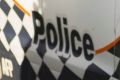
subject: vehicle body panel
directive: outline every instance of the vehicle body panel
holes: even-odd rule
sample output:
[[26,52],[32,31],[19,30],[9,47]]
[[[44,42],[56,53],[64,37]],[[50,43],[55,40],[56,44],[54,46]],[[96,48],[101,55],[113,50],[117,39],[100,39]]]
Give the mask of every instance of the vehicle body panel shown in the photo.
[[[0,0],[0,42],[0,46],[1,66],[1,72],[2,74],[0,78],[4,80],[14,79],[17,80],[75,80],[119,80],[120,72],[120,66],[119,62],[120,54],[119,45],[120,37],[119,28],[120,20],[119,22],[120,14],[120,1],[118,0],[73,0],[28,0]],[[7,65],[8,70],[5,71],[3,64]],[[11,68],[8,67],[13,67],[13,71]],[[10,27],[9,22],[11,25]],[[9,71],[12,70],[12,74],[11,71]]]

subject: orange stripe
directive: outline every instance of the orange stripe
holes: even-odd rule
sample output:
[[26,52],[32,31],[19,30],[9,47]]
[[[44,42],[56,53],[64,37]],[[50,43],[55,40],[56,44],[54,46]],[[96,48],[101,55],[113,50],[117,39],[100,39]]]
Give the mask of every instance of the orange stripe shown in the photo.
[[114,46],[120,41],[120,37],[117,38],[117,39],[106,46],[100,49],[96,50],[96,55],[101,54],[106,51],[110,49]]
[[29,16],[30,16],[30,13],[26,10],[15,0],[13,0],[13,1],[18,8],[23,12]]

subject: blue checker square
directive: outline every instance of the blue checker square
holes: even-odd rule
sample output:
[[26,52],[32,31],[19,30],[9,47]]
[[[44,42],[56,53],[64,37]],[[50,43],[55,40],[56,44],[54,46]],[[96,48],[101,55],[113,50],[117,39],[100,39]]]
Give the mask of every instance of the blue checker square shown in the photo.
[[32,40],[30,36],[24,27],[25,26],[23,26],[19,34],[19,38],[21,45],[25,52],[26,52],[29,47]]
[[8,20],[7,22],[4,29],[3,30],[4,33],[9,44],[11,41],[15,36],[16,35],[14,29],[13,29],[11,24],[9,22]]

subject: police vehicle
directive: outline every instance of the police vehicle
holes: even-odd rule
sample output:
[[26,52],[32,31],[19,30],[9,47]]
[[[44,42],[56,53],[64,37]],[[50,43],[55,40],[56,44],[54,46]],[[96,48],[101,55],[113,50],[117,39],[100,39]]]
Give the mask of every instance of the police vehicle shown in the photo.
[[0,0],[0,80],[120,80],[120,0]]

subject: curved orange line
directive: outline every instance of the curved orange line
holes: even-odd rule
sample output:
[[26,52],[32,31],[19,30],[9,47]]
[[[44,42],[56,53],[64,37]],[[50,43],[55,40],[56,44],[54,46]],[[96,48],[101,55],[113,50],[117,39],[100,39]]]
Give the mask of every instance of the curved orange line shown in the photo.
[[15,0],[13,0],[14,4],[23,12],[29,16],[30,16],[30,13],[26,10]]
[[117,38],[117,39],[106,46],[97,50],[96,51],[96,55],[101,54],[106,51],[110,49],[114,46],[120,41],[120,37]]

